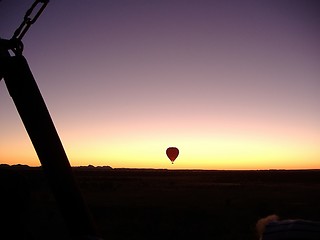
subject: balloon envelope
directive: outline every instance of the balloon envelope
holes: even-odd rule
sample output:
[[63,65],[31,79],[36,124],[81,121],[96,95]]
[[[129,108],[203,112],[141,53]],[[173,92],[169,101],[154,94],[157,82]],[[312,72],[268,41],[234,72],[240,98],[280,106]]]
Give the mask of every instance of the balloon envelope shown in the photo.
[[168,157],[171,161],[173,163],[178,156],[179,155],[179,151],[178,148],[174,147],[169,147],[168,149],[167,147],[166,153]]

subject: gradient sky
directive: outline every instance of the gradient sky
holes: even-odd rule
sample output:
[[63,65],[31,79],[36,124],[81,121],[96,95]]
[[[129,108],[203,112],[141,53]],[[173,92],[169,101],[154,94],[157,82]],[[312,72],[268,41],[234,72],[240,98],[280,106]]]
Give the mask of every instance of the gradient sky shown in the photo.
[[[48,107],[72,165],[108,165],[114,167],[186,169],[221,169],[320,168],[320,28],[320,1],[290,0],[259,1],[169,0],[71,0],[67,1],[51,0],[45,11],[23,39],[25,46],[24,55],[27,59]],[[0,163],[39,165],[39,161],[3,81],[0,81]],[[33,1],[1,0],[0,5],[0,38],[10,38]],[[180,155],[173,166],[166,156],[165,151],[170,145],[180,148]]]

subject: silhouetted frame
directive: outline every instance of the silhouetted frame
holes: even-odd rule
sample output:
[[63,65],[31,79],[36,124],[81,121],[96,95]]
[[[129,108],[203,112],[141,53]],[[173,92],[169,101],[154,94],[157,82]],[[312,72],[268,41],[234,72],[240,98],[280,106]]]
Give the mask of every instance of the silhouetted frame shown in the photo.
[[96,236],[95,228],[91,217],[75,179],[68,159],[46,105],[26,60],[23,55],[16,55],[2,58],[2,70],[5,83],[35,149],[47,178],[57,201],[72,237],[85,236]]

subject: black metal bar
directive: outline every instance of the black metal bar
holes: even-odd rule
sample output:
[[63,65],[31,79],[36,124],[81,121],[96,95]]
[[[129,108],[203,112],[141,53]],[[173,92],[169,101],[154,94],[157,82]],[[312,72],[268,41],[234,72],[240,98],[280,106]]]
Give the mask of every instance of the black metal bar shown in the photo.
[[50,185],[52,189],[72,237],[77,238],[87,236],[96,236],[96,232],[90,215],[74,177],[71,167],[66,154],[48,110],[26,60],[22,55],[2,58],[1,68],[2,68],[5,83],[18,111],[35,149],[39,158]]

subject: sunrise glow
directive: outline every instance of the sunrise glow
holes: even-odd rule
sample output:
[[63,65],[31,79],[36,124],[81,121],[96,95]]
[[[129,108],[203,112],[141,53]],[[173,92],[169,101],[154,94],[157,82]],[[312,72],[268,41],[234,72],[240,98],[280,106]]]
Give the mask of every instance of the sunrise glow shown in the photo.
[[[72,166],[86,165],[109,166],[117,168],[213,169],[320,169],[320,163],[320,83],[318,14],[301,2],[296,7],[279,2],[242,4],[235,1],[233,5],[215,1],[183,2],[157,1],[152,4],[143,1],[119,3],[79,1],[75,3],[52,1],[37,23],[24,39],[25,48],[24,52],[51,114]],[[0,83],[0,163],[39,166],[39,161],[6,87],[3,79]],[[9,38],[20,21],[29,5],[28,1],[18,7],[7,2],[5,7],[0,9],[0,15],[5,17],[6,26],[0,32],[2,38]],[[168,146],[178,147],[181,153],[173,165],[164,153]],[[15,14],[9,16],[2,13],[2,9]],[[74,10],[68,12],[68,5]]]

